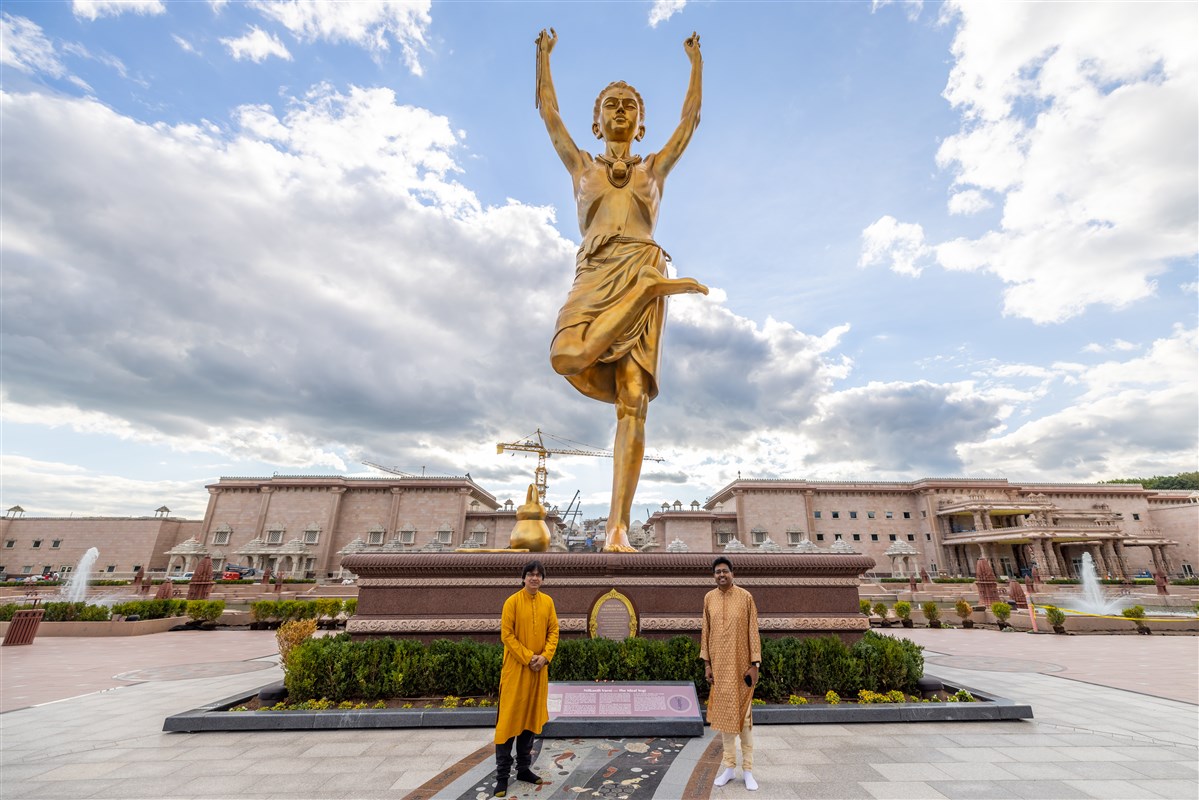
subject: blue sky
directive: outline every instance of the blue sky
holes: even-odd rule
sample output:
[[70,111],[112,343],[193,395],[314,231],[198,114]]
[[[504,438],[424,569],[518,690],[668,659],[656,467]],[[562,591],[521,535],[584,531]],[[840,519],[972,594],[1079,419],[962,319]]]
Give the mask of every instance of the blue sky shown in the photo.
[[[1196,243],[1199,232],[1195,3],[565,3],[77,2],[6,2],[0,14],[3,424],[1,506],[20,505],[31,515],[146,514],[164,503],[183,516],[202,516],[208,484],[223,475],[360,474],[366,458],[416,473],[470,475],[501,500],[522,497],[534,460],[495,454],[495,445],[542,429],[579,443],[610,446],[613,409],[580,396],[547,365],[554,318],[569,286],[579,237],[569,183],[533,106],[533,38],[545,26],[560,34],[552,62],[563,117],[579,145],[591,147],[590,114],[597,90],[616,78],[636,85],[647,103],[645,153],[659,149],[677,122],[688,75],[682,40],[698,30],[704,57],[703,122],[667,185],[657,235],[679,272],[712,286],[712,295],[671,300],[659,397],[650,408],[646,441],[664,463],[646,463],[635,514],[665,502],[702,500],[739,475],[829,480],[1001,475],[1015,481],[1089,481],[1197,468]],[[610,461],[563,457],[550,459],[550,503],[565,506],[579,489],[589,517],[606,509]]]

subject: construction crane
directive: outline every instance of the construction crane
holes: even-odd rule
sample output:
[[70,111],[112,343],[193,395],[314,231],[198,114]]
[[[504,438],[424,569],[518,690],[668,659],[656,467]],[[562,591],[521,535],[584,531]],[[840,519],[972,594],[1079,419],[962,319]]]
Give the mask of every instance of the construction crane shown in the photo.
[[[542,432],[539,427],[535,432],[519,441],[508,443],[497,443],[497,454],[503,454],[505,450],[537,453],[538,463],[535,473],[535,481],[541,504],[545,504],[547,488],[547,477],[546,460],[551,454],[589,456],[613,458],[614,454],[609,450],[604,450]],[[547,447],[545,437],[557,442],[575,446],[573,447]],[[643,460],[661,462],[665,460],[661,457],[646,455]]]
[[364,465],[369,466],[382,471],[388,473],[404,477],[416,477],[415,475],[400,470],[396,467],[390,467],[368,460],[364,460],[360,462]]

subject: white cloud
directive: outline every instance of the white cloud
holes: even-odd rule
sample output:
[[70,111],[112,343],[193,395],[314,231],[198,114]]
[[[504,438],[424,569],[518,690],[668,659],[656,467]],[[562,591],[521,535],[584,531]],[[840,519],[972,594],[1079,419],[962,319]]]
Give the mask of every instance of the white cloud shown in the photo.
[[54,45],[45,35],[41,27],[27,18],[12,16],[3,12],[0,16],[0,64],[15,68],[28,74],[36,74],[41,73],[60,78],[66,75],[67,70],[55,51]]
[[73,13],[77,18],[93,20],[103,16],[116,16],[127,13],[133,13],[141,15],[156,15],[164,13],[166,9],[162,0],[72,0],[72,7]]
[[337,0],[256,0],[250,4],[265,16],[283,25],[299,39],[310,41],[320,40],[351,43],[376,54],[388,51],[392,40],[399,45],[406,65],[414,75],[423,74],[418,55],[426,48],[425,34],[431,24],[430,0],[381,0],[377,2],[341,2]]
[[1005,474],[1013,478],[1091,481],[1150,474],[1166,474],[1193,467],[1199,443],[1199,423],[1195,414],[1199,403],[1199,341],[1196,330],[1177,327],[1170,337],[1155,341],[1146,354],[1123,361],[1110,361],[1078,372],[1083,390],[1069,407],[1031,421],[1005,435],[975,443],[964,443],[958,448],[969,474]]
[[219,15],[228,4],[230,0],[207,0],[214,14]]
[[260,63],[269,57],[274,56],[290,61],[292,57],[286,47],[278,37],[255,26],[251,26],[250,32],[238,38],[224,38],[220,40],[228,49],[235,60],[250,59],[256,63]]
[[978,190],[970,189],[956,192],[949,198],[948,209],[950,214],[961,215],[970,215],[992,207],[992,203]]
[[174,516],[201,519],[206,509],[207,495],[204,486],[210,479],[186,481],[170,480],[138,480],[116,475],[102,474],[70,464],[42,461],[8,453],[0,454],[0,470],[5,476],[1,506],[16,501],[32,516],[66,516],[80,512],[79,497],[86,497],[88,504],[84,512],[91,515],[122,516],[133,515],[152,516],[157,508],[166,503]]
[[194,54],[198,54],[198,51],[195,46],[185,39],[176,34],[172,34],[172,38],[183,51]]
[[668,20],[677,13],[681,13],[686,5],[687,0],[655,0],[649,12],[649,25],[655,29],[660,23]]
[[932,251],[925,243],[922,225],[898,222],[893,216],[885,215],[862,231],[862,250],[858,264],[863,267],[889,263],[889,268],[896,273],[916,277],[920,275],[922,268],[919,262],[925,259]]
[[946,139],[938,153],[938,164],[953,171],[960,192],[982,189],[1003,194],[1002,225],[974,239],[961,238],[935,246],[938,261],[948,269],[989,271],[1009,285],[1004,294],[1004,313],[1044,323],[1064,321],[1097,304],[1121,308],[1156,291],[1155,278],[1175,260],[1193,257],[1199,232],[1199,168],[1193,144],[1199,136],[1199,85],[1195,43],[1196,5],[1171,3],[1027,4],[951,3],[942,18],[958,25],[952,48],[955,61],[944,95],[962,114],[962,130]]
[[[910,21],[914,21],[918,19],[922,11],[923,5],[923,0],[902,0],[902,4],[905,9],[905,14]],[[893,4],[896,0],[872,0],[871,5],[871,14],[876,13],[879,9]]]

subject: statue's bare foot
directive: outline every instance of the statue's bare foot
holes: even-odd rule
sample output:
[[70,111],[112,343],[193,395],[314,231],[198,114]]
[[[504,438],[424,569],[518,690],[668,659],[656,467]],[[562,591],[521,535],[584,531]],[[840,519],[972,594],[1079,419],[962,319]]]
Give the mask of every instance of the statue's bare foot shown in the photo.
[[707,295],[709,291],[707,287],[692,278],[670,278],[662,274],[652,267],[644,266],[639,275],[639,283],[645,286],[648,294],[653,297],[664,297],[677,294],[696,293]]
[[605,545],[603,549],[604,552],[639,552],[629,543],[626,530],[623,526],[619,526],[615,530],[607,531],[606,536]]

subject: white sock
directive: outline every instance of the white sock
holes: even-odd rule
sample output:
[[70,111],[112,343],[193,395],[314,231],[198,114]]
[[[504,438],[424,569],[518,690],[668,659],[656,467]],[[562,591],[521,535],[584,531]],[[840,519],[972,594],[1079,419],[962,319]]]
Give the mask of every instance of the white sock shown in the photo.
[[746,787],[748,791],[756,791],[759,787],[751,772],[749,771],[744,771],[743,776]]
[[713,783],[714,786],[723,786],[733,779],[735,774],[734,768],[726,768],[718,774]]

